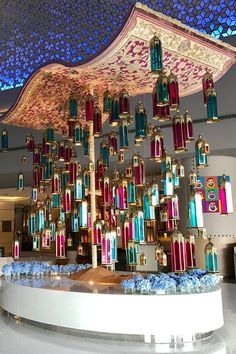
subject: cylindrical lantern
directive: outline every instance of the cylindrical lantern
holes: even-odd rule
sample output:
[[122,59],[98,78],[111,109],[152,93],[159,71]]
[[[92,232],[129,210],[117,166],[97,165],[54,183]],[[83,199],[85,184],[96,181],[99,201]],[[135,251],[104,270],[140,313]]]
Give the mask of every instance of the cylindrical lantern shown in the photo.
[[49,249],[51,244],[51,230],[48,228],[47,228],[43,230],[42,233],[42,248],[45,249]]
[[112,96],[111,109],[111,111],[109,117],[109,125],[112,126],[116,126],[118,123],[120,119],[119,114],[119,96],[116,94]]
[[199,168],[206,167],[208,166],[207,161],[207,156],[209,153],[209,146],[207,142],[203,139],[201,135],[199,135],[199,137],[195,144],[195,149],[196,167]]
[[102,133],[102,115],[101,111],[99,107],[95,106],[94,111],[94,118],[93,123],[94,121],[93,128],[93,134],[95,137],[99,137]]
[[81,123],[79,121],[75,121],[74,123],[73,130],[73,142],[76,146],[80,146],[82,144],[83,138],[83,131]]
[[147,134],[147,116],[146,111],[141,101],[139,101],[135,109],[135,139],[137,140],[141,140],[145,138]]
[[80,204],[79,207],[80,226],[82,228],[87,228],[88,226],[88,203],[86,199],[84,198]]
[[112,97],[110,92],[108,91],[110,90],[106,90],[104,93],[103,98],[103,112],[106,113],[110,113],[111,111],[112,101]]
[[189,206],[189,212],[190,228],[202,228],[204,227],[203,216],[202,201],[202,197],[200,193],[196,191],[192,191],[190,195]]
[[7,129],[3,129],[1,132],[1,148],[3,152],[7,151],[8,149],[8,133]]
[[122,119],[119,124],[119,135],[120,149],[121,151],[126,150],[129,148],[129,143],[128,128],[128,124],[126,119]]
[[185,241],[185,245],[186,263],[186,267],[189,268],[195,268],[196,266],[195,246],[195,238],[193,234],[192,234],[189,230],[185,236],[184,237]]
[[172,125],[173,131],[174,149],[175,152],[183,152],[187,150],[186,142],[185,137],[185,127],[184,120],[183,116],[180,116],[178,111],[177,110],[176,116],[173,117]]
[[216,91],[211,85],[207,90],[207,123],[214,123],[219,121],[217,109],[217,98]]
[[157,73],[161,73],[161,72],[163,68],[162,48],[162,45],[160,40],[155,34],[154,36],[150,41],[150,52],[151,68],[151,72],[156,74]]
[[220,213],[222,214],[226,214],[233,213],[233,207],[232,192],[231,185],[230,181],[226,180],[226,176],[224,174],[221,180],[220,179],[219,188],[219,205]]
[[207,89],[210,87],[214,87],[213,78],[212,74],[207,71],[206,72],[203,77],[202,79],[203,95],[204,104],[206,107],[207,103]]
[[22,172],[20,171],[17,178],[17,190],[20,191],[24,190],[24,176]]
[[119,117],[122,118],[127,118],[130,114],[130,109],[129,96],[128,92],[124,89],[119,93]]
[[172,271],[175,272],[184,272],[186,269],[186,263],[185,244],[184,238],[182,234],[182,233],[177,230],[175,230],[171,235],[171,263]]
[[169,97],[168,84],[168,80],[167,76],[163,73],[160,73],[160,74],[156,82],[157,100],[157,106],[162,106],[169,105]]
[[175,75],[171,72],[169,76],[168,77],[168,88],[169,92],[170,108],[171,110],[175,110],[179,108],[179,89],[177,76]]
[[193,129],[193,125],[192,118],[187,109],[186,108],[184,115],[183,114],[184,122],[184,126],[185,138],[186,142],[189,142],[194,140]]
[[205,259],[205,266],[207,271],[213,273],[218,272],[218,263],[217,250],[216,246],[212,243],[211,239],[209,237],[209,241],[205,247],[204,251]]
[[85,101],[85,110],[86,120],[89,121],[93,121],[94,117],[94,100],[93,96],[90,93],[86,96]]
[[58,224],[56,231],[56,257],[63,258],[65,257],[65,246],[66,232],[65,225],[61,222],[63,221],[59,221]]

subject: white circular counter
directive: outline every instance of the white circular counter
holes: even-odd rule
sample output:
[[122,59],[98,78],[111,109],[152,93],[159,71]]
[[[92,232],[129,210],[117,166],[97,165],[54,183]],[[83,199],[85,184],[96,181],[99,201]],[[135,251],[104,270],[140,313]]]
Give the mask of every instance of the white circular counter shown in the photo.
[[2,286],[0,298],[0,304],[3,309],[16,316],[50,325],[82,330],[115,334],[143,335],[146,341],[150,341],[153,334],[156,342],[169,342],[170,338],[180,337],[185,341],[191,341],[194,336],[208,333],[224,326],[221,289],[202,293],[188,294],[158,295],[124,294],[121,288],[107,285],[98,287],[92,284],[83,284],[64,277],[51,277],[53,278],[9,280],[2,279]]

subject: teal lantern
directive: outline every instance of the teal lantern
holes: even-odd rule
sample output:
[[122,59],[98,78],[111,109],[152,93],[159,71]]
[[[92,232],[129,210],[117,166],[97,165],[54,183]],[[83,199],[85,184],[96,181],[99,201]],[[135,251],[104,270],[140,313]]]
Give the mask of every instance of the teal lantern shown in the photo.
[[119,122],[120,119],[119,114],[119,96],[120,95],[116,94],[112,96],[111,110],[109,118],[109,125],[112,126],[116,126]]
[[83,186],[85,189],[89,189],[90,187],[90,175],[89,170],[88,168],[84,168],[82,172],[83,180]]
[[22,172],[20,171],[17,178],[17,190],[20,191],[24,190],[24,176]]
[[52,196],[52,207],[55,208],[60,208],[61,202],[61,194],[59,193],[53,193]]
[[61,172],[61,191],[64,191],[69,182],[69,171],[65,168],[63,168]]
[[119,135],[120,149],[121,151],[126,150],[129,148],[129,143],[128,128],[128,124],[126,119],[122,119],[120,122],[119,127]]
[[196,167],[199,168],[206,167],[208,166],[207,161],[207,156],[209,153],[210,152],[209,145],[202,137],[200,134],[199,137],[195,144],[195,149]]
[[117,237],[116,230],[112,229],[110,232],[111,242],[111,254],[112,262],[116,262],[117,260]]
[[151,203],[151,199],[147,189],[144,195],[143,200],[143,207],[144,219],[149,220],[155,220],[155,208]]
[[163,179],[164,189],[164,197],[172,197],[174,193],[174,176],[169,164],[169,162],[166,167],[165,176],[164,181]]
[[83,143],[84,155],[87,156],[89,155],[89,138],[90,132],[89,127],[87,124],[84,128],[83,135]]
[[44,180],[49,181],[49,180],[51,181],[53,174],[53,165],[54,161],[52,157],[49,157],[45,156],[44,167]]
[[149,196],[150,200],[150,204],[153,206],[159,206],[160,203],[159,198],[159,191],[158,184],[154,183],[153,183],[149,189],[150,197]]
[[80,146],[82,144],[83,138],[83,131],[81,123],[79,121],[75,121],[73,131],[73,142],[76,146]]
[[196,191],[192,191],[190,195],[189,204],[189,214],[190,228],[196,228],[196,229],[205,227],[204,226],[203,216],[202,201],[202,197],[200,193]]
[[74,184],[74,200],[79,201],[81,201],[83,197],[83,181],[81,177],[79,176],[77,176]]
[[136,242],[141,243],[145,243],[144,226],[144,214],[142,210],[141,209],[137,209],[133,212],[132,217],[132,232],[131,230],[132,235],[132,239]]
[[134,241],[128,241],[127,248],[128,264],[129,266],[133,266],[137,265],[137,259],[136,246]]
[[78,208],[76,207],[74,207],[71,213],[71,232],[78,232],[79,230],[79,215]]
[[79,213],[80,227],[83,228],[88,228],[88,203],[86,199],[84,198],[80,204],[79,207]]
[[76,95],[72,93],[70,96],[69,101],[69,116],[70,118],[75,119],[77,117],[78,111],[78,107]]
[[135,109],[135,138],[136,140],[140,140],[144,139],[147,135],[147,116],[146,111],[141,101],[139,101]]
[[42,231],[44,229],[45,225],[45,209],[43,205],[42,205],[38,208],[37,213],[37,229],[38,231]]
[[163,73],[161,73],[158,78],[156,82],[157,100],[157,106],[164,106],[169,105],[169,97],[168,84],[168,80],[167,76]]
[[213,273],[218,272],[218,265],[217,250],[216,246],[212,243],[211,239],[209,237],[209,241],[204,250],[205,260],[205,266],[207,271]]
[[32,236],[36,234],[36,214],[34,206],[32,204],[31,210],[29,214],[28,227],[28,233],[31,237]]
[[160,39],[154,33],[154,37],[150,40],[150,52],[151,68],[151,72],[154,73],[159,73],[162,71],[163,67],[162,49],[162,45]]
[[103,112],[105,113],[109,113],[111,112],[112,102],[112,97],[110,92],[108,91],[110,90],[106,90],[104,93],[103,98]]
[[46,130],[45,139],[47,143],[51,143],[54,142],[54,133],[53,124],[52,126],[51,122],[47,125]]
[[206,91],[206,96],[207,102],[206,100],[207,106],[207,123],[212,123],[217,122],[219,121],[217,109],[217,99],[216,90],[213,88],[215,87],[210,86]]
[[179,178],[177,172],[177,162],[174,160],[172,160],[172,167],[171,167],[174,177],[174,186],[175,190],[177,188],[179,188],[180,184]]
[[108,143],[104,140],[100,143],[100,153],[103,159],[104,163],[104,164],[107,168],[109,165],[109,154],[110,156],[109,152],[110,152]]
[[3,152],[6,152],[8,149],[8,133],[7,129],[3,129],[1,132],[1,148]]
[[171,170],[172,167],[172,159],[170,155],[168,154],[166,150],[165,149],[161,160],[161,172],[163,177],[166,171],[167,166],[168,164]]

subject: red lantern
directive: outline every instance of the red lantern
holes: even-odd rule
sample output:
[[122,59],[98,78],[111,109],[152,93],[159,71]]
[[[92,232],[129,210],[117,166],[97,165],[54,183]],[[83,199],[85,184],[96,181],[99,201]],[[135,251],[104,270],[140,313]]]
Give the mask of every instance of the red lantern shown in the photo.
[[171,235],[171,261],[172,271],[175,272],[184,272],[186,269],[186,260],[185,247],[185,243],[184,238],[181,232],[180,232],[176,229]]
[[203,94],[204,105],[206,106],[207,104],[207,89],[210,87],[214,87],[213,77],[212,74],[207,71],[206,72],[203,76],[202,80]]
[[100,108],[96,106],[94,109],[93,118],[94,123],[93,126],[93,133],[95,137],[99,137],[101,135],[102,131],[102,114]]
[[171,110],[175,110],[179,108],[179,89],[177,76],[175,75],[171,72],[171,73],[168,78],[168,87],[170,104],[170,108]]
[[94,119],[94,100],[93,96],[89,93],[86,97],[85,102],[85,110],[86,120],[89,121],[93,121]]
[[129,96],[128,92],[124,89],[119,93],[119,114],[120,118],[127,118],[130,114],[130,109]]
[[190,142],[194,140],[193,129],[193,124],[191,115],[189,114],[187,109],[186,108],[184,115],[183,114],[184,120],[184,124],[185,140],[188,142]]
[[172,128],[173,126],[173,130],[174,148],[175,152],[183,152],[187,150],[185,136],[185,129],[184,118],[178,114],[180,112],[177,112],[176,116],[173,119]]
[[71,211],[71,191],[69,187],[66,187],[63,194],[63,204],[64,212],[66,213],[70,213]]
[[153,134],[152,133],[150,143],[151,147],[151,159],[160,162],[162,157],[164,148],[162,147],[164,146],[163,137],[160,129],[158,126],[157,130],[155,127]]
[[186,267],[189,268],[195,268],[196,266],[195,248],[195,238],[193,234],[192,235],[190,231],[189,230],[186,236],[185,234],[185,243],[186,261]]

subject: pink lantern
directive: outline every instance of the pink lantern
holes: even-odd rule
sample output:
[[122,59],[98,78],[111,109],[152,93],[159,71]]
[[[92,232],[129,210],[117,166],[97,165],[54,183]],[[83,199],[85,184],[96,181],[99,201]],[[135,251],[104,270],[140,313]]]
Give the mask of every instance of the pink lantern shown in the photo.
[[170,110],[170,106],[168,105],[164,105],[166,106],[157,106],[158,110],[157,117],[159,118],[157,118],[160,122],[164,122],[172,120],[171,119]]
[[145,183],[145,174],[144,159],[138,154],[133,155],[132,160],[133,167],[134,181],[137,186],[143,186]]
[[128,201],[127,188],[128,190],[127,180],[124,178],[122,178],[118,183],[118,208],[123,210],[128,208]]
[[66,213],[70,213],[71,211],[71,191],[69,187],[66,187],[63,194],[63,204],[64,212]]
[[108,207],[111,203],[111,193],[110,180],[108,176],[103,176],[101,180],[101,186],[102,198],[102,202],[103,206],[104,206]]
[[175,272],[184,272],[186,269],[186,260],[185,247],[185,243],[184,238],[181,232],[180,232],[176,229],[171,235],[171,261],[172,271]]
[[68,120],[67,123],[67,140],[69,141],[73,141],[73,136],[75,124],[76,123],[72,120]]
[[222,214],[226,214],[233,213],[233,204],[232,195],[231,184],[226,178],[224,174],[219,185],[219,193],[220,209],[220,213]]
[[102,114],[100,108],[96,106],[94,109],[93,118],[93,123],[94,121],[93,128],[93,134],[95,137],[99,137],[102,133]]
[[77,161],[70,161],[68,165],[69,175],[69,185],[73,186],[75,182],[77,176],[78,170],[78,165]]
[[64,161],[65,152],[64,149],[64,145],[65,145],[64,141],[59,141],[58,144],[58,160],[60,161]]
[[111,233],[106,225],[105,227],[104,225],[102,234],[101,251],[101,261],[102,265],[108,265],[112,264],[111,245]]
[[179,204],[178,197],[175,193],[175,195],[169,199],[167,203],[168,207],[168,219],[174,219],[178,220],[179,218]]
[[40,165],[41,159],[41,146],[39,145],[35,145],[33,152],[33,165]]
[[119,93],[119,114],[120,118],[128,118],[126,117],[130,115],[130,109],[129,96],[128,92],[124,89]]
[[64,258],[65,256],[65,242],[66,236],[65,231],[66,233],[65,225],[60,221],[59,220],[58,225],[56,232],[56,257]]
[[29,134],[31,135],[26,136],[26,137],[25,141],[27,146],[28,152],[33,152],[34,150],[35,142],[34,144],[34,139],[33,135]]
[[19,240],[15,240],[13,246],[13,258],[15,259],[19,259],[20,255],[20,245]]
[[186,267],[189,268],[195,268],[196,266],[195,248],[195,238],[193,234],[192,235],[190,231],[188,231],[184,238],[185,238],[185,243],[186,261]]
[[175,110],[178,109],[179,105],[179,89],[177,76],[175,75],[171,72],[171,73],[168,78],[168,87],[170,104],[170,108],[171,110]]
[[66,144],[65,142],[64,151],[64,161],[66,162],[70,162],[71,157],[72,159],[73,153],[73,148],[71,143],[67,142]]
[[94,100],[93,96],[89,93],[86,97],[85,102],[85,110],[86,120],[89,121],[93,121],[94,119]]
[[178,111],[176,115],[177,116],[173,117],[173,125],[172,123],[173,130],[174,148],[175,152],[183,152],[187,150],[185,136],[185,128],[183,116],[180,116],[178,113],[179,113]]
[[151,136],[150,144],[151,146],[151,159],[156,161],[160,162],[163,154],[163,145],[164,147],[163,137],[160,129],[158,126],[157,130],[155,127],[153,133]]
[[60,177],[59,173],[55,168],[54,171],[51,182],[51,190],[52,194],[56,194],[60,193]]
[[48,249],[49,247],[50,249],[51,241],[51,230],[49,229],[44,229],[42,232],[42,248]]
[[191,115],[189,114],[187,108],[183,116],[184,120],[184,124],[185,140],[188,142],[190,142],[194,140],[193,129],[193,124]]
[[115,131],[114,133],[113,129],[108,136],[108,142],[109,146],[113,148],[113,155],[117,154],[118,143],[117,140],[117,135]]

